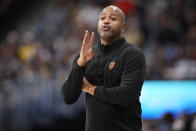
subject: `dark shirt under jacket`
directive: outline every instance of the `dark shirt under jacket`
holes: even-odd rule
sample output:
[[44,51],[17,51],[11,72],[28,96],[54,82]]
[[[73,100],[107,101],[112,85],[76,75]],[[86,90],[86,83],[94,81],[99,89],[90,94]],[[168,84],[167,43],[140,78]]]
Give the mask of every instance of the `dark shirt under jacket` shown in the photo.
[[94,45],[93,50],[95,51],[95,55],[92,60],[87,63],[85,67],[78,67],[77,62],[79,55],[77,55],[73,62],[73,66],[71,71],[68,77],[63,86],[62,91],[63,98],[66,104],[70,104],[74,103],[80,95],[81,91],[83,77],[85,76],[90,83],[97,86],[93,96],[89,94],[86,94],[86,123],[85,130],[88,131],[141,131],[142,126],[141,119],[141,105],[139,99],[140,96],[145,74],[145,58],[141,50],[131,44],[127,43],[124,38],[121,38],[106,46],[100,43]]

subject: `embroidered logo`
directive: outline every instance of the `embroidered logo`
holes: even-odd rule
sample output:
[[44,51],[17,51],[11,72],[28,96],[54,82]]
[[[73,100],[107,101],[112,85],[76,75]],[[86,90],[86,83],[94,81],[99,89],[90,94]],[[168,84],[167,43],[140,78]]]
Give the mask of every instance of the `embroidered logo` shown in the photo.
[[111,61],[113,62],[110,62],[109,66],[109,70],[112,70],[113,69],[115,65],[115,61]]

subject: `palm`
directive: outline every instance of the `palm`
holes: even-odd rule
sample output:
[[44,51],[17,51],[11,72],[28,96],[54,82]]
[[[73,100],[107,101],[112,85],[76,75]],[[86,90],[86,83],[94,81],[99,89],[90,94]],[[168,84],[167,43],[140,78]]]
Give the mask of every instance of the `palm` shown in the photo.
[[94,54],[93,49],[92,51],[92,47],[94,40],[94,32],[92,32],[91,37],[89,42],[89,33],[90,32],[86,31],[84,37],[83,42],[80,53],[80,59],[79,57],[80,63],[81,61],[84,65],[85,64],[90,60],[93,58]]

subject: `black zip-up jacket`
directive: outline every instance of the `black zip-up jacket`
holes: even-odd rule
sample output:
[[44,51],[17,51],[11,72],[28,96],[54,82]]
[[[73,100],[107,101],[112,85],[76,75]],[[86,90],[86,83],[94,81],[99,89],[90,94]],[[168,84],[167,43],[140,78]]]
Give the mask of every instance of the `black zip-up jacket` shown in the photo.
[[86,77],[91,84],[96,85],[94,96],[86,93],[86,122],[85,131],[141,131],[142,126],[141,119],[141,105],[139,99],[141,93],[141,89],[143,84],[145,72],[145,58],[141,50],[134,46],[126,42],[125,38],[121,38],[106,46],[100,43],[94,45],[93,50],[95,51],[95,55],[92,60],[87,63],[85,67],[80,67],[77,65],[78,55],[73,62],[73,66],[71,71],[68,77],[63,86],[62,91],[63,98],[66,104],[70,104],[74,103],[78,98],[80,96],[81,92],[83,77]]

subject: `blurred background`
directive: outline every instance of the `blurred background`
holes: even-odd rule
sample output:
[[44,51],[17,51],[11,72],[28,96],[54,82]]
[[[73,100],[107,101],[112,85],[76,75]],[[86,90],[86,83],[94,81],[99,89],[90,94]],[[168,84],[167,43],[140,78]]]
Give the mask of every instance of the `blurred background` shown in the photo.
[[[44,130],[51,131],[55,130],[62,131],[84,131],[85,115],[85,109],[84,94],[82,94],[79,100],[73,105],[64,105],[61,95],[61,88],[64,81],[71,68],[72,60],[79,51],[85,30],[96,31],[99,12],[107,5],[113,4],[119,7],[125,12],[127,25],[124,35],[129,43],[134,44],[143,50],[147,61],[147,67],[146,80],[143,87],[141,99],[143,112],[143,131],[196,131],[196,0],[79,0],[34,0],[30,1],[24,0],[1,0],[0,3],[0,131],[33,131]],[[99,39],[96,33],[96,41]]]

